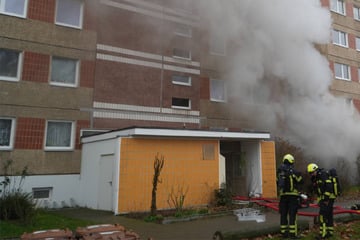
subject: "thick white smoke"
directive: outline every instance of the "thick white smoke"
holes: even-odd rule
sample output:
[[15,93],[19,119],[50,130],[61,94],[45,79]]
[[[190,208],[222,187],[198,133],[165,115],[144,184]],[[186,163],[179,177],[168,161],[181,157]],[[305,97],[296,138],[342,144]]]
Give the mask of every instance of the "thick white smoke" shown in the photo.
[[[331,18],[329,10],[322,7],[319,1],[309,0],[228,0],[224,1],[214,0],[205,0],[201,6],[202,14],[206,11],[206,24],[210,25],[212,30],[225,37],[238,48],[227,54],[226,59],[231,59],[229,75],[225,76],[230,84],[229,101],[235,101],[231,111],[240,111],[256,124],[257,129],[270,131],[273,136],[278,136],[288,139],[301,148],[318,163],[324,167],[337,166],[339,158],[343,159],[353,167],[352,176],[357,176],[355,163],[360,150],[358,140],[360,133],[360,128],[355,119],[354,114],[346,104],[344,98],[335,97],[328,91],[333,78],[327,59],[315,48],[315,44],[326,44],[330,42],[331,24]],[[254,104],[246,104],[249,100]]]

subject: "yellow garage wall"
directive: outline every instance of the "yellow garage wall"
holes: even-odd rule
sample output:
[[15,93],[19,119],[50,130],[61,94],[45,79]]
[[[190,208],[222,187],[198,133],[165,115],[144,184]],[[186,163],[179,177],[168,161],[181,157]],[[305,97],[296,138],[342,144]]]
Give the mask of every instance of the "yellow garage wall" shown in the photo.
[[[204,205],[208,204],[214,197],[214,190],[218,188],[219,184],[218,170],[219,144],[217,140],[193,140],[150,139],[128,138],[122,138],[121,142],[119,188],[119,200],[118,205],[119,213],[142,211],[150,211],[151,201],[152,183],[154,172],[153,163],[157,153],[164,156],[165,163],[160,175],[161,183],[158,184],[157,197],[157,209],[175,208],[173,204],[169,204],[169,197],[173,191],[172,196],[178,197],[188,189],[188,191],[185,196],[185,207]],[[215,149],[214,160],[203,160],[203,144],[213,144]]]
[[261,144],[261,161],[262,171],[263,197],[268,198],[276,198],[277,196],[276,179],[276,170],[275,149],[275,143],[272,141],[262,141]]

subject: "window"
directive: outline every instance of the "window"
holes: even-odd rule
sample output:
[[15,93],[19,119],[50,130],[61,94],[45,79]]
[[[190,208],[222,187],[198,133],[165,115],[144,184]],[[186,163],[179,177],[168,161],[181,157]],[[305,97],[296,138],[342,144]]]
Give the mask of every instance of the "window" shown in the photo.
[[225,102],[226,100],[226,92],[225,83],[224,81],[215,79],[211,79],[210,82],[210,100],[213,101]]
[[4,49],[0,48],[0,80],[15,81],[19,81],[20,75],[21,55],[21,53],[17,51],[6,49]]
[[332,36],[333,42],[334,44],[339,45],[344,47],[348,47],[348,37],[347,33],[341,31],[335,30],[332,31]]
[[11,118],[6,118],[0,117],[0,150],[9,150],[13,148],[14,133],[15,125],[15,119]]
[[225,37],[217,33],[218,34],[212,34],[209,39],[209,44],[210,52],[211,54],[220,55],[225,55],[226,53],[226,46]]
[[175,29],[174,33],[177,35],[185,37],[187,37],[191,38],[192,36],[192,28],[189,26],[188,25],[178,24]]
[[354,15],[354,19],[357,20],[359,20],[360,22],[360,8],[356,6],[354,6],[353,11]]
[[191,86],[191,77],[189,76],[177,75],[173,75],[172,78],[172,83],[175,84],[190,86]]
[[66,121],[48,121],[47,120],[45,149],[48,150],[72,150],[74,145],[74,122]]
[[335,78],[345,80],[350,80],[350,70],[348,65],[344,64],[335,63]]
[[51,198],[52,188],[53,187],[46,187],[44,188],[33,188],[32,191],[34,200],[35,199],[49,199]]
[[330,4],[330,8],[332,12],[333,11],[343,15],[345,15],[345,4],[344,0],[331,0]]
[[177,48],[174,48],[173,51],[173,56],[176,57],[190,60],[191,58],[191,52],[188,50],[181,49]]
[[358,80],[360,83],[360,68],[358,68]]
[[203,152],[203,160],[215,160],[215,145],[213,144],[203,144],[202,148]]
[[172,107],[175,108],[190,109],[191,107],[191,103],[189,99],[183,98],[172,98]]
[[77,28],[82,28],[83,8],[83,1],[81,0],[57,0],[56,3],[56,24],[66,26]]
[[52,57],[51,70],[51,80],[50,78],[51,83],[55,85],[68,86],[75,86],[77,85],[78,73],[78,65],[79,65],[77,60],[65,58],[56,57]]
[[359,51],[360,51],[360,37],[356,37],[356,50]]
[[14,16],[26,18],[26,13],[28,0],[0,0],[0,13]]

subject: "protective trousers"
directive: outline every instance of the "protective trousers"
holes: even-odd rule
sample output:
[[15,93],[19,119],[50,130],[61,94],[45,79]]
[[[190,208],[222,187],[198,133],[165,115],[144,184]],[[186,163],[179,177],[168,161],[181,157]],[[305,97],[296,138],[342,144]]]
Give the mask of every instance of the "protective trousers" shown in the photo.
[[299,199],[297,195],[282,195],[280,198],[279,206],[280,220],[280,231],[283,236],[286,236],[293,237],[297,236],[297,213],[299,205]]
[[323,200],[319,202],[319,208],[320,206],[319,214],[319,218],[320,226],[319,231],[320,229],[320,235],[322,238],[329,237],[333,236],[334,231],[333,222],[333,211],[334,199],[329,199],[331,200],[325,201]]

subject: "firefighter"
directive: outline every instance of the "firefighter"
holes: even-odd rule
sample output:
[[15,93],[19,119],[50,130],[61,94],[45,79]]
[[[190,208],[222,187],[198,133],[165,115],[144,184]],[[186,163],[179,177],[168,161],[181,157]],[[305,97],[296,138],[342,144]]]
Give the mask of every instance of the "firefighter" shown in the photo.
[[333,190],[333,183],[328,174],[324,169],[320,168],[315,163],[310,163],[307,167],[307,171],[311,176],[313,190],[317,195],[317,199],[319,207],[319,220],[320,226],[319,230],[320,230],[318,239],[324,239],[331,238],[334,232],[333,219],[333,207],[336,196]]
[[286,154],[283,158],[283,162],[277,170],[277,185],[279,190],[280,200],[279,204],[280,222],[280,231],[284,239],[285,238],[298,239],[297,224],[297,212],[300,205],[299,192],[299,186],[303,183],[303,179],[301,173],[295,170],[293,167],[295,161],[294,157],[290,154]]

